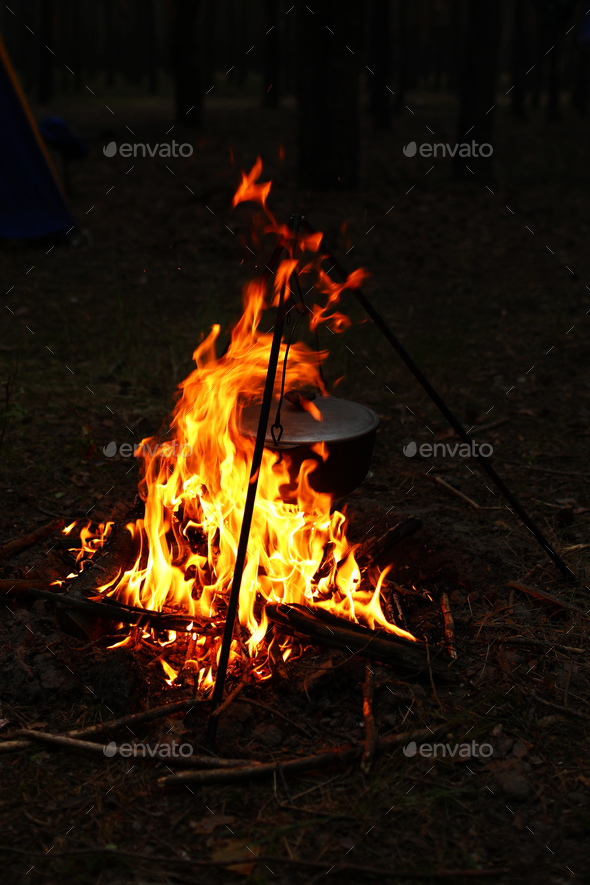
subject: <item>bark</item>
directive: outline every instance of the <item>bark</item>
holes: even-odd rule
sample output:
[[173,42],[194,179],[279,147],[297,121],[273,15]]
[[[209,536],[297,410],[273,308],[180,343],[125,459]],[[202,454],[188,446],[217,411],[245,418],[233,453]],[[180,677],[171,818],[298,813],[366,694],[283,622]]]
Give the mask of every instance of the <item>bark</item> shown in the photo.
[[359,65],[364,6],[354,0],[320,0],[315,3],[313,13],[305,6],[298,10],[300,26],[298,84],[298,122],[299,182],[302,187],[314,189],[355,189],[359,184]]
[[453,159],[454,177],[462,179],[477,177],[485,181],[492,178],[493,156],[479,156],[479,145],[484,144],[494,146],[493,138],[495,111],[495,97],[501,17],[501,4],[496,0],[469,0],[468,20],[464,40],[463,58],[460,88],[460,104],[457,129],[457,141],[459,145],[470,143],[473,155],[477,150],[478,155],[460,156],[458,150]]

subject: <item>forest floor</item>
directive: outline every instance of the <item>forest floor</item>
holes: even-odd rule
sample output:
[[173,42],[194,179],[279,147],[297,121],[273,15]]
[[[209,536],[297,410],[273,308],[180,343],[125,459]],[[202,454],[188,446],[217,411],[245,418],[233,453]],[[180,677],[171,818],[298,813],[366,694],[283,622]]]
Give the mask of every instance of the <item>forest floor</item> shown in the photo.
[[[258,153],[273,184],[269,204],[279,220],[296,210],[325,232],[344,264],[370,270],[367,293],[462,422],[494,449],[494,465],[580,580],[566,585],[530,534],[470,458],[404,456],[406,443],[454,442],[443,418],[372,326],[349,304],[355,324],[338,340],[329,335],[328,387],[339,378],[338,394],[370,405],[381,417],[371,475],[347,503],[351,541],[417,513],[425,526],[399,549],[395,578],[448,591],[456,623],[458,657],[449,687],[409,681],[390,667],[376,667],[375,711],[381,733],[445,726],[444,742],[478,741],[495,747],[491,759],[407,758],[399,747],[381,755],[370,775],[353,766],[239,785],[170,790],[157,785],[162,767],[76,754],[39,745],[0,757],[2,796],[0,850],[6,881],[130,883],[268,881],[372,881],[371,867],[389,871],[384,881],[462,880],[459,872],[499,883],[587,881],[587,840],[590,833],[590,763],[585,752],[590,692],[586,616],[508,587],[516,580],[590,609],[589,393],[590,291],[588,123],[567,111],[564,123],[548,124],[539,110],[520,123],[499,108],[495,184],[452,182],[448,161],[404,157],[401,146],[411,141],[454,141],[454,102],[424,94],[409,101],[413,112],[394,119],[391,133],[375,133],[363,119],[363,182],[358,192],[307,193],[295,188],[295,110],[289,102],[274,112],[230,95],[208,106],[202,134],[170,129],[169,107],[160,99],[108,100],[109,108],[64,99],[42,113],[60,113],[93,147],[89,158],[72,168],[72,210],[86,232],[76,246],[3,243],[0,252],[6,306],[0,341],[0,380],[10,383],[11,401],[0,405],[0,530],[3,541],[29,531],[52,517],[105,519],[122,514],[136,494],[138,475],[134,459],[102,454],[108,442],[133,443],[157,431],[169,416],[177,384],[192,370],[192,350],[215,321],[225,329],[239,314],[242,285],[257,271],[244,244],[249,210],[228,211],[242,169],[250,169]],[[127,649],[109,651],[62,634],[45,603],[10,602],[0,613],[0,737],[31,726],[58,733],[187,695],[187,689],[166,687],[163,671]],[[363,661],[315,647],[303,661],[322,672],[307,689],[303,678],[249,685],[221,721],[220,752],[246,758],[286,758],[363,738]],[[160,142],[173,137],[196,146],[191,158],[106,158],[101,149],[109,140]],[[0,578],[40,578],[65,566],[47,544],[0,564]],[[135,738],[154,742],[170,732],[201,746],[205,718],[194,713],[145,727]],[[481,506],[478,511],[431,480],[437,475]],[[216,862],[252,856],[239,870],[222,869]],[[425,616],[443,636],[439,608]]]

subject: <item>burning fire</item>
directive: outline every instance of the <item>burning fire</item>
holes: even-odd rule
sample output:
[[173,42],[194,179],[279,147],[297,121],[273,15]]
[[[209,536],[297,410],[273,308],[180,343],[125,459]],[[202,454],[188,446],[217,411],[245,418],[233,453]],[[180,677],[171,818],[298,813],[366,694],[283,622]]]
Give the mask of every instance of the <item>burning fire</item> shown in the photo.
[[[300,235],[294,245],[291,232],[277,223],[265,205],[272,183],[257,183],[263,168],[259,160],[249,174],[244,173],[233,202],[257,201],[264,213],[265,231],[281,238],[290,254],[277,268],[270,294],[262,280],[251,281],[244,289],[242,315],[233,329],[228,347],[221,353],[219,325],[215,325],[194,352],[195,370],[180,384],[180,393],[166,441],[144,440],[137,453],[144,460],[140,493],[145,503],[145,518],[131,526],[139,545],[136,563],[112,584],[99,589],[126,604],[152,610],[180,612],[194,619],[195,625],[224,618],[233,575],[255,441],[241,429],[242,409],[261,402],[273,333],[260,331],[265,310],[277,304],[282,285],[289,287],[295,270],[300,277],[314,276],[316,291],[325,296],[323,306],[316,304],[308,316],[310,329],[327,322],[335,333],[349,325],[349,319],[336,308],[343,285],[336,285],[321,268],[320,235]],[[413,639],[411,635],[388,622],[381,609],[380,595],[384,572],[374,589],[361,586],[361,574],[346,534],[345,514],[331,510],[332,496],[313,491],[309,479],[318,462],[308,459],[300,467],[295,494],[284,495],[284,487],[292,483],[286,464],[274,450],[264,451],[239,603],[238,632],[233,642],[230,664],[247,655],[261,679],[268,650],[264,639],[269,626],[265,609],[267,603],[301,604],[312,608],[321,608],[346,619]],[[317,363],[326,357],[295,341],[289,346],[284,389],[314,387],[326,394]],[[192,633],[188,655],[198,673],[200,685],[212,685],[220,640]],[[99,542],[82,539],[85,557],[102,544],[109,528],[102,526]],[[274,396],[278,397],[287,343],[282,342]],[[288,640],[280,646],[285,661],[291,653],[292,643]],[[359,285],[364,271],[355,271],[348,283]],[[161,659],[171,682],[177,673]],[[307,407],[316,418],[321,414],[310,402]],[[316,450],[324,458],[322,443]]]

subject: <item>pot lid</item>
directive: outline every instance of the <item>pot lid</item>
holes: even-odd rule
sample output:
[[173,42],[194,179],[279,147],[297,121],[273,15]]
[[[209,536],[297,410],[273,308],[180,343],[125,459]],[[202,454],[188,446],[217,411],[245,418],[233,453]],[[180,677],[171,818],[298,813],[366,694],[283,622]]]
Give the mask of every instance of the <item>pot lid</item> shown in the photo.
[[[375,429],[379,423],[379,417],[372,409],[358,403],[331,396],[319,396],[311,402],[311,412],[304,409],[285,398],[281,408],[281,423],[283,427],[283,433],[280,440],[280,447],[308,444],[312,445],[318,442],[337,442],[349,440],[365,435]],[[240,424],[243,433],[251,437],[256,437],[261,404],[254,404],[243,408]],[[267,446],[275,447],[271,432],[271,426],[275,419],[277,403],[274,399],[266,435]],[[321,416],[321,420],[317,420],[313,413],[317,410]]]

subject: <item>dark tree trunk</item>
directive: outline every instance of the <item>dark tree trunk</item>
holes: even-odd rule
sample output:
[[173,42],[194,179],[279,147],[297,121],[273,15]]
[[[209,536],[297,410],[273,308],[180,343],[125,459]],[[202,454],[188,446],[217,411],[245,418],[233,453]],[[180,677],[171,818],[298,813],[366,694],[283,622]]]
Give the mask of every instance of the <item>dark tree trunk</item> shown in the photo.
[[202,113],[202,99],[201,72],[198,56],[196,31],[200,4],[199,0],[174,0],[174,18],[172,28],[171,53],[175,90],[175,119],[177,124],[193,128],[200,128]]
[[460,156],[458,148],[453,159],[454,176],[459,179],[478,177],[491,178],[493,157],[480,155],[479,145],[491,145],[493,151],[493,137],[495,110],[495,94],[501,19],[501,3],[497,0],[469,0],[467,27],[465,33],[460,89],[460,102],[457,131],[457,143],[470,145],[473,154],[467,157]]
[[41,13],[39,43],[40,51],[38,74],[38,99],[41,104],[48,102],[54,96],[54,58],[55,46],[54,31],[55,9],[54,0],[43,0],[41,7]]
[[360,42],[363,29],[363,4],[353,0],[316,0],[313,13],[303,6],[298,11],[300,25],[298,85],[298,120],[299,182],[302,187],[320,189],[357,187],[359,178],[359,59],[362,49]]
[[205,0],[202,15],[202,25],[198,32],[203,34],[203,40],[201,41],[200,54],[202,58],[202,87],[205,94],[215,85],[215,73],[217,42],[216,39],[216,0]]
[[390,107],[388,81],[390,73],[391,41],[391,19],[390,14],[391,0],[373,0],[371,11],[369,67],[373,73],[369,75],[369,83],[371,87],[370,98],[370,109],[373,116],[375,128],[379,131],[387,131],[390,126]]
[[145,19],[145,31],[146,35],[145,54],[145,69],[147,76],[149,94],[157,94],[158,84],[158,77],[157,54],[156,31],[154,5],[153,0],[143,0],[143,4]]
[[408,4],[407,0],[399,0],[398,31],[396,43],[396,50],[399,61],[398,76],[398,80],[394,110],[397,115],[402,112],[409,80],[408,13]]
[[278,108],[279,98],[279,43],[278,20],[278,0],[264,0],[265,24],[264,72],[263,83],[263,103],[266,108]]
[[590,93],[589,83],[590,77],[590,47],[584,45],[579,48],[576,67],[574,84],[572,92],[572,104],[581,115],[587,115]]
[[105,0],[104,8],[105,12],[104,29],[104,47],[105,69],[105,79],[106,85],[109,89],[114,85],[115,73],[115,48],[116,36],[114,22],[114,0]]
[[525,81],[526,72],[529,68],[526,34],[525,13],[525,0],[514,0],[513,15],[513,28],[511,48],[511,65],[512,87],[510,91],[511,112],[513,116],[522,119],[526,118],[525,105],[526,88]]

